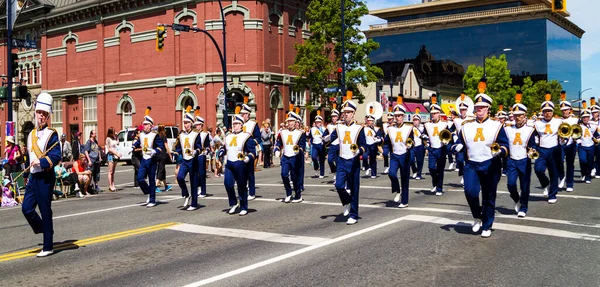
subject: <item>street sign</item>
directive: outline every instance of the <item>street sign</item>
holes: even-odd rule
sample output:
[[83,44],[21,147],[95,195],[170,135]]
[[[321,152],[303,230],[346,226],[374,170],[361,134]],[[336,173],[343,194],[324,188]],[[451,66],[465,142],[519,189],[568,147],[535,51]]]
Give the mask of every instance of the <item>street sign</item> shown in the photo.
[[172,24],[172,29],[176,31],[190,32],[190,26],[186,25],[178,24]]
[[15,47],[30,49],[37,49],[37,45],[36,41],[19,39],[14,39],[13,37],[12,41],[12,45]]
[[327,88],[324,88],[324,93],[335,93],[340,91],[338,87],[331,87]]

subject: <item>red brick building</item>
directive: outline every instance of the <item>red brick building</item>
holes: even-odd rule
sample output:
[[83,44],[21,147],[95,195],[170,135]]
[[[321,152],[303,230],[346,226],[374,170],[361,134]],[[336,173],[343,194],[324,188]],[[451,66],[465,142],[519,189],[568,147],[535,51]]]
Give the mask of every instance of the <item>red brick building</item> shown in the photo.
[[[55,98],[52,122],[53,127],[70,136],[79,130],[87,136],[92,128],[99,131],[99,139],[103,139],[109,126],[119,130],[140,123],[146,106],[152,106],[152,116],[157,123],[180,124],[182,111],[188,105],[201,106],[201,113],[211,127],[222,122],[222,112],[219,108],[218,98],[223,94],[222,70],[218,54],[213,44],[204,33],[167,31],[164,52],[155,51],[155,30],[158,23],[180,23],[207,30],[221,46],[222,42],[222,27],[218,2],[194,0],[182,1],[136,0],[105,1],[91,0],[30,0],[16,23],[14,38],[38,40],[38,50],[19,50],[20,79],[28,84],[33,98],[42,91],[47,91]],[[305,93],[293,92],[294,76],[288,67],[294,63],[295,52],[294,45],[303,42],[309,35],[305,13],[308,1],[224,1],[227,42],[228,99],[241,103],[245,94],[256,111],[254,115],[259,122],[270,117],[275,124],[284,120],[284,109],[292,97],[301,107],[305,105]],[[14,106],[14,118],[17,122],[17,134],[20,142],[32,127],[33,104],[23,102]],[[6,46],[2,46],[0,60],[5,71]],[[1,121],[5,122],[8,112],[6,103],[2,106]]]

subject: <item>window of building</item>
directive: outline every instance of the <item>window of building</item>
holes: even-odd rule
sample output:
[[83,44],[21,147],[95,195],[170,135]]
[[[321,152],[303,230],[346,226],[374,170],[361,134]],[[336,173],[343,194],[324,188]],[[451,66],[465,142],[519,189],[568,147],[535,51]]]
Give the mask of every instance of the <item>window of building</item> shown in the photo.
[[52,106],[52,110],[51,125],[54,129],[56,129],[59,135],[63,134],[62,119],[62,98],[58,98],[53,100]]
[[97,130],[97,101],[96,103],[97,98],[94,94],[90,96],[84,96],[83,101],[83,109],[84,115],[83,119],[84,125],[84,133],[85,137],[89,137],[90,132],[93,130]]
[[122,108],[122,129],[126,129],[131,127],[133,126],[132,115],[132,107],[131,102],[127,101],[122,104],[121,110]]
[[33,64],[32,75],[32,84],[38,84],[38,67],[37,63],[35,63]]

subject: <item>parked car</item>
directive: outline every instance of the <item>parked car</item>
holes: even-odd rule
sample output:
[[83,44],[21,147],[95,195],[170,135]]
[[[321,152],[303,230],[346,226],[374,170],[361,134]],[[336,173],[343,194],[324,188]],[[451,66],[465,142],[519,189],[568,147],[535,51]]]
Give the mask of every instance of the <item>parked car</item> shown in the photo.
[[[119,142],[117,146],[117,150],[123,155],[120,160],[124,161],[128,164],[131,164],[132,150],[132,146],[134,138],[135,138],[136,130],[135,128],[129,128],[125,130],[122,130],[118,133],[117,138]],[[176,126],[165,126],[166,133],[168,145],[172,148],[174,144],[179,133],[179,128]]]

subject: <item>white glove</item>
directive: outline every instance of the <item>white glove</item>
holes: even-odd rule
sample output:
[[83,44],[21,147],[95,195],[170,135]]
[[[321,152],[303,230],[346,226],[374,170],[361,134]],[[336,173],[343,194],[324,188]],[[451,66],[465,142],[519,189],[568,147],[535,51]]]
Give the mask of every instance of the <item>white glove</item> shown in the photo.
[[198,151],[197,150],[193,150],[192,153],[192,157],[195,157],[198,153]]
[[567,144],[569,140],[568,138],[564,138],[560,139],[559,143],[564,146],[567,145]]
[[406,148],[409,149],[413,147],[413,144],[406,144]]
[[245,156],[243,161],[245,162],[243,163],[248,163],[250,161],[250,157],[249,156]]
[[460,152],[463,148],[464,147],[463,144],[456,144],[454,148],[456,152]]
[[492,156],[494,157],[498,157],[501,153],[501,151],[497,151],[499,152],[492,152]]
[[330,135],[326,135],[328,136],[323,137],[323,141],[328,142],[330,141]]
[[157,153],[155,149],[150,149],[150,151],[149,152],[151,157],[154,157],[156,154]]
[[581,144],[582,142],[582,140],[581,139],[577,139],[576,142],[577,144]]
[[275,153],[275,157],[280,157],[281,156],[281,152],[278,150],[276,150]]
[[377,137],[379,138],[376,138],[374,142],[377,143],[381,142],[381,138]]
[[421,136],[422,141],[423,140],[428,140],[428,136],[424,134]]

